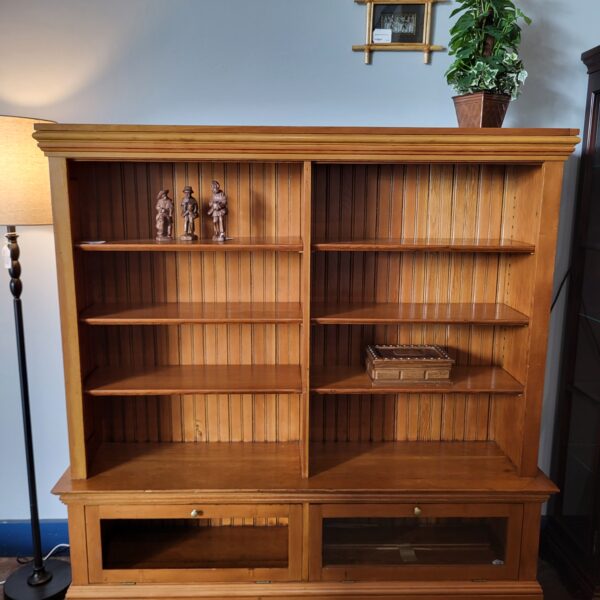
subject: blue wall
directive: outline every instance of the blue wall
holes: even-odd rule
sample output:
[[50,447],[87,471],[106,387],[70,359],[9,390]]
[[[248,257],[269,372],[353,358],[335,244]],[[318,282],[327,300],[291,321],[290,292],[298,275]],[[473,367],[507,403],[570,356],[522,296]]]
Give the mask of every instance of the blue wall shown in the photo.
[[[455,115],[443,74],[450,60],[445,53],[434,54],[432,65],[424,65],[419,53],[377,53],[371,66],[364,66],[362,55],[351,51],[352,44],[363,42],[364,7],[347,0],[0,0],[0,114],[18,114],[69,122],[116,123],[455,126]],[[582,127],[587,74],[579,59],[581,52],[599,43],[600,3],[596,0],[522,0],[521,5],[535,22],[525,33],[522,54],[530,75],[521,98],[510,109],[506,126]],[[68,463],[57,300],[51,228],[24,229],[22,238],[25,318],[33,404],[41,514],[45,518],[64,518],[65,510],[48,492]],[[5,334],[0,350],[0,519],[28,518],[16,365],[12,343],[12,312],[5,271],[0,274],[0,326]],[[558,280],[566,269],[576,161],[570,161],[565,186]],[[547,466],[553,414],[555,365],[551,365],[545,401],[542,465]],[[437,6],[433,40],[441,45],[447,42],[452,2]],[[562,301],[556,306],[551,343],[555,354],[560,340]]]
[[[32,547],[31,528],[29,520],[11,520],[7,521],[0,521],[0,557],[29,557],[32,553]],[[56,546],[64,543],[68,543],[68,530],[67,521],[63,519],[42,520],[40,526],[42,541],[42,554],[46,555]]]

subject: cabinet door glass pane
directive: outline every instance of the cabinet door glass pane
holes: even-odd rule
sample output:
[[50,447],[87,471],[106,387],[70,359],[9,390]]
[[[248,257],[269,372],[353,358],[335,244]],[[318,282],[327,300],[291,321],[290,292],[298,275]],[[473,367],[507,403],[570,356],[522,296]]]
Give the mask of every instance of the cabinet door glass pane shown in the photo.
[[[596,249],[585,251],[584,270],[582,280],[581,300],[580,311],[581,315],[593,319],[600,322],[600,243]],[[597,181],[600,181],[600,173]]]
[[405,564],[442,565],[460,565],[504,564],[507,535],[507,518],[327,518],[323,520],[323,566],[346,565],[365,565],[396,566]]
[[588,144],[588,149],[589,157],[583,157],[585,165],[587,160],[586,174],[583,179],[586,183],[587,190],[584,191],[589,197],[589,215],[587,241],[588,246],[599,248],[600,232],[600,202],[598,202],[600,191],[600,94],[596,92],[593,105],[594,107],[594,114],[593,118],[596,123],[590,127],[590,138]]
[[582,391],[589,396],[600,400],[600,321],[591,315],[580,312],[579,318],[575,370],[573,383],[575,388]]
[[600,93],[596,93],[594,96],[594,109],[595,113],[594,117],[596,122],[595,127],[595,132],[592,126],[592,131],[594,135],[594,139],[593,152],[594,150],[593,164],[594,168],[600,167]]
[[260,568],[288,568],[288,536],[287,517],[270,519],[172,519],[168,520],[154,519],[101,519],[102,558],[104,569],[195,569]]
[[575,542],[587,551],[593,546],[594,516],[596,500],[598,462],[600,457],[600,400],[575,392],[572,396],[571,419],[566,458],[566,464],[562,511],[564,521]]

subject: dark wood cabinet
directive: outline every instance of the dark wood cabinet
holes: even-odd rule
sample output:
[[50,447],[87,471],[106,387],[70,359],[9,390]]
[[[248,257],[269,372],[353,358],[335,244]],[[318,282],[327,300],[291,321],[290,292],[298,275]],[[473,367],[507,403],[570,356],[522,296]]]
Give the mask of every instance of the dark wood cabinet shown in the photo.
[[572,256],[571,278],[567,314],[553,471],[553,477],[561,489],[560,495],[555,498],[550,507],[550,516],[544,539],[544,547],[550,559],[562,568],[566,575],[583,590],[587,597],[600,598],[600,45],[581,56],[588,69],[589,82],[576,223]]

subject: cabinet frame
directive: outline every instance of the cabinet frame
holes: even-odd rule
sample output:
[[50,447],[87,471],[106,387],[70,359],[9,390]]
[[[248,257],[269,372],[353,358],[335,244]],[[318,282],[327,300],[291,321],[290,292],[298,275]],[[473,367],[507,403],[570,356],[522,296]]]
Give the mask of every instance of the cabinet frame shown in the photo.
[[[563,165],[579,141],[573,129],[504,129],[125,126],[38,124],[34,136],[49,159],[57,258],[69,433],[70,469],[53,490],[69,507],[75,585],[71,598],[318,597],[542,598],[535,576],[540,506],[556,488],[536,467],[553,266]],[[284,569],[102,569],[101,519],[188,518],[197,498],[206,500],[205,515],[219,519],[253,516],[288,517],[288,567]],[[415,498],[426,517],[507,517],[505,565],[422,565],[352,568],[352,586],[340,567],[321,567],[323,516],[413,516]],[[415,386],[393,390],[375,389],[364,377],[355,353],[368,336],[413,335],[418,338],[452,327],[460,357],[457,384],[434,390]],[[205,227],[198,243],[161,246],[153,241],[152,214],[155,191],[193,185],[200,201],[213,177],[237,192],[238,240],[226,245],[211,243]],[[239,348],[247,347],[251,328],[258,330],[259,348],[250,361],[281,374],[294,364],[294,375],[270,384],[260,373],[241,382],[230,375],[182,381],[188,366],[239,366]],[[150,367],[155,380],[127,386],[112,367]],[[228,337],[230,329],[242,341],[208,359],[189,350]],[[247,294],[253,261],[260,265],[261,294]],[[213,298],[215,274],[231,270],[231,296],[224,285]],[[170,388],[155,367],[168,367],[178,384]],[[89,383],[106,367],[110,389]],[[197,282],[209,254],[207,295]],[[258,399],[260,395],[294,395],[294,400]],[[351,336],[358,327],[388,329]],[[264,351],[277,346],[288,347],[288,356]],[[274,564],[281,564],[283,540],[279,538]],[[242,305],[250,300],[262,303],[255,312]],[[126,254],[124,270],[113,253]],[[278,255],[269,262],[259,258],[265,253]],[[143,325],[157,330],[146,339]]]

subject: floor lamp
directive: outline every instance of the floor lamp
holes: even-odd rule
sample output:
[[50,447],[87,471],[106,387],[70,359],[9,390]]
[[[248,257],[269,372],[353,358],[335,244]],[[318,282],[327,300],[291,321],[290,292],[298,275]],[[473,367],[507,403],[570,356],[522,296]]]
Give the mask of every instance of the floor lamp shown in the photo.
[[14,572],[5,582],[4,593],[7,600],[46,600],[63,598],[71,581],[70,565],[63,560],[43,560],[36,487],[31,420],[22,309],[20,296],[22,291],[21,272],[16,225],[39,225],[52,223],[49,186],[48,163],[32,136],[34,122],[41,120],[14,117],[0,116],[0,224],[6,225],[7,244],[2,252],[5,266],[10,277],[10,288],[13,300],[24,434],[33,548],[33,561]]

